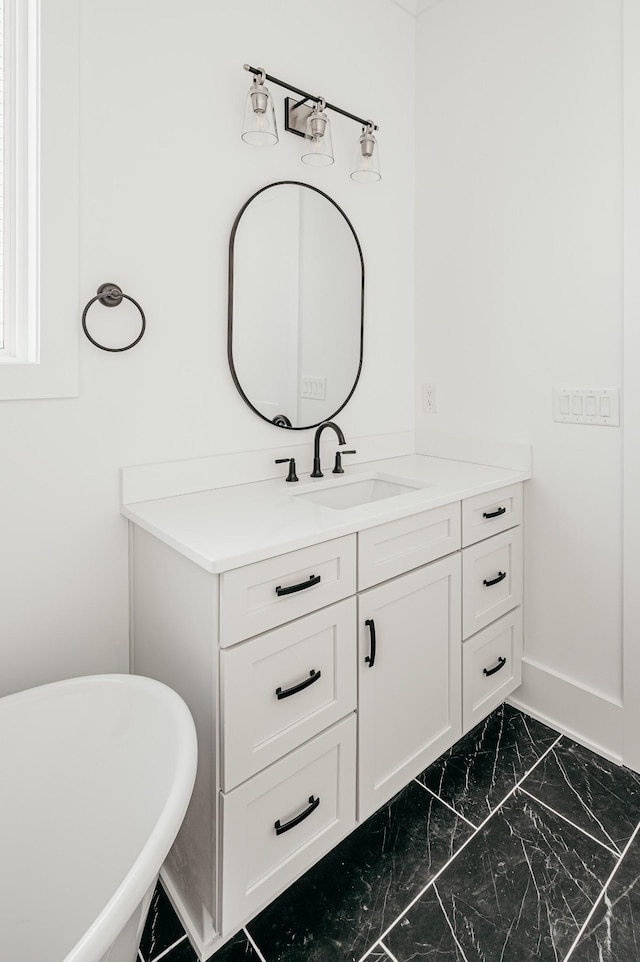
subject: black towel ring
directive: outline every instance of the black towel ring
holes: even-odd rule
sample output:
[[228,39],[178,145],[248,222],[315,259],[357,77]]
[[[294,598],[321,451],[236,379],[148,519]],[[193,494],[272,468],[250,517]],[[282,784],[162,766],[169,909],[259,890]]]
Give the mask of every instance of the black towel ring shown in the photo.
[[[82,315],[82,328],[89,341],[101,350],[112,352],[120,352],[128,350],[136,345],[144,335],[146,327],[146,319],[141,305],[132,297],[124,293],[118,285],[111,283],[104,283],[97,290],[97,294],[86,305]],[[108,308],[118,306],[124,298],[136,306],[141,316],[141,329],[139,335],[129,344],[123,347],[117,348],[106,347],[95,340],[89,333],[86,323],[87,314],[91,306],[97,301]]]

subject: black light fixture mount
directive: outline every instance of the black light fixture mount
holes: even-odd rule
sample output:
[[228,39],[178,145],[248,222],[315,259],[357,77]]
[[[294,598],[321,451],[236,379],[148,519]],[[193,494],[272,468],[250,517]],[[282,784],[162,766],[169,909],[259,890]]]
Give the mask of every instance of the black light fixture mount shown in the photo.
[[[300,136],[306,136],[306,121],[314,106],[307,106],[308,102],[312,101],[314,105],[320,103],[324,98],[309,93],[269,74],[261,68],[257,68],[245,63],[243,69],[257,76],[263,75],[269,81],[301,97],[298,102],[289,97],[285,97],[285,129]],[[358,116],[334,104],[324,101],[325,108],[340,114],[354,121],[364,127],[370,126],[374,130],[380,129],[372,121]],[[300,120],[303,116],[305,121]]]

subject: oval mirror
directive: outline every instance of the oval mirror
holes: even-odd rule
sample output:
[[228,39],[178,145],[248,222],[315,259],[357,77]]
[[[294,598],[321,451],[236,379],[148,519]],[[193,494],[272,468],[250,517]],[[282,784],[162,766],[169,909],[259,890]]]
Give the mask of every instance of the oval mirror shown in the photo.
[[235,220],[230,239],[229,284],[228,355],[231,372],[238,391],[249,406],[262,418],[283,428],[302,429],[313,427],[339,413],[351,396],[359,378],[362,362],[364,283],[364,265],[359,241],[346,215],[328,195],[309,185],[290,181],[271,184],[249,198]]

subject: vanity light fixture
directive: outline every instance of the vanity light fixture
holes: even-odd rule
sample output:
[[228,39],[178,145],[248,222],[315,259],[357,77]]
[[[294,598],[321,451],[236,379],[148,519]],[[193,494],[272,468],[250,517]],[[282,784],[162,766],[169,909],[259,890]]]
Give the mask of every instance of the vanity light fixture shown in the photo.
[[242,137],[244,142],[257,146],[271,146],[278,143],[278,136],[273,101],[268,88],[263,85],[266,76],[264,71],[254,72],[254,77],[246,101]]
[[381,180],[379,153],[378,145],[370,123],[363,130],[356,149],[354,168],[350,175],[353,180],[362,183],[372,183]]
[[305,163],[312,166],[328,166],[334,163],[333,151],[330,121],[325,112],[325,100],[320,100],[315,106],[309,115],[306,122],[306,138],[308,142],[300,159]]
[[[302,99],[285,97],[284,125],[287,131],[308,140],[300,159],[305,163],[314,166],[328,166],[334,163],[330,120],[325,111],[333,111],[358,123],[362,129],[357,146],[356,160],[351,176],[353,180],[363,183],[373,183],[381,179],[377,140],[374,133],[379,128],[370,120],[364,119],[301,89],[293,86],[269,74],[263,69],[244,64],[244,69],[255,76],[248,96],[242,140],[259,146],[277,143],[278,138],[273,113],[273,104],[270,94],[264,85],[265,79],[297,95]],[[256,131],[264,129],[269,116],[273,116],[272,138],[259,137]]]

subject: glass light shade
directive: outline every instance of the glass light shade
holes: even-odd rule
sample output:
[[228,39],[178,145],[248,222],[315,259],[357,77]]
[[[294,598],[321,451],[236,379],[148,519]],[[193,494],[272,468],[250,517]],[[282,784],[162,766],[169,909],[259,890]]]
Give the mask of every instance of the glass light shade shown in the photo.
[[381,180],[379,150],[377,141],[373,133],[372,128],[368,127],[362,132],[357,145],[353,170],[350,176],[354,180],[361,183],[373,183]]
[[312,166],[328,166],[334,163],[332,140],[330,120],[322,110],[316,109],[308,116],[305,149],[300,159],[305,163]]
[[251,86],[246,101],[242,136],[242,140],[249,144],[257,146],[271,146],[278,143],[278,137],[273,100],[268,89],[255,78]]

